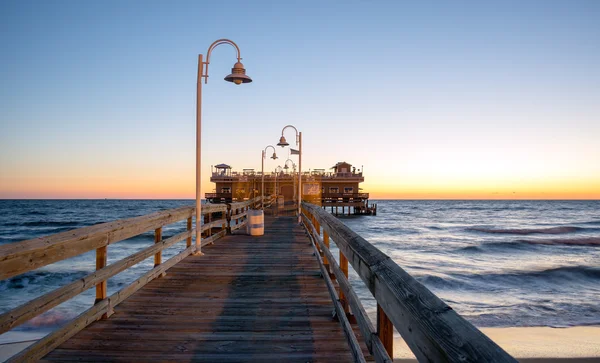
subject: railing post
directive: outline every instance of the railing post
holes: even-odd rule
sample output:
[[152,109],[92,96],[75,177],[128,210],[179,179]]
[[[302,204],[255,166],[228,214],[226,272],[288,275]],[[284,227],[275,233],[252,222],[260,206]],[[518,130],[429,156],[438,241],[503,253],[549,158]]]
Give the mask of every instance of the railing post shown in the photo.
[[[348,261],[346,257],[344,255],[340,249],[339,254],[339,256],[340,268],[344,274],[346,278],[347,280],[348,278]],[[339,292],[339,298],[342,305],[346,313],[349,313],[349,305],[343,292],[340,287]]]
[[231,219],[232,215],[231,204],[227,204],[226,218],[227,222],[227,227],[226,225],[227,232],[225,233],[230,234],[231,234]]
[[[107,246],[104,246],[96,249],[96,270],[99,270],[107,266]],[[107,280],[105,280],[96,285],[96,292],[95,305],[108,297],[107,292]],[[102,315],[101,319],[106,319],[113,314],[112,306],[108,305],[108,311]]]
[[[187,220],[186,230],[189,231],[193,230],[192,229],[192,217],[189,217]],[[190,235],[191,236],[186,239],[186,248],[191,246],[192,242],[192,236]]]
[[[210,223],[212,220],[212,213],[208,213],[203,216],[204,222],[205,225]],[[212,234],[212,228],[209,228],[206,232],[206,237],[210,237]]]
[[[106,267],[107,261],[107,246],[104,246],[96,249],[96,271]],[[107,281],[105,280],[96,285],[96,295],[95,304],[101,301],[107,297]]]
[[[162,227],[158,227],[160,228],[155,229],[155,238],[154,240],[155,244],[161,242],[162,240]],[[161,263],[162,257],[162,251],[159,251],[155,254],[154,259],[154,267],[158,267]],[[159,277],[163,277],[167,274],[164,272],[162,273],[161,273]]]
[[392,323],[379,304],[377,304],[377,333],[379,338],[391,359],[393,359],[393,325]]
[[[329,251],[330,244],[329,239],[329,235],[325,229],[323,229],[323,240],[324,244]],[[336,276],[331,274],[330,266],[328,260],[326,256],[323,257],[323,262],[326,269],[332,278],[336,278],[334,277]]]

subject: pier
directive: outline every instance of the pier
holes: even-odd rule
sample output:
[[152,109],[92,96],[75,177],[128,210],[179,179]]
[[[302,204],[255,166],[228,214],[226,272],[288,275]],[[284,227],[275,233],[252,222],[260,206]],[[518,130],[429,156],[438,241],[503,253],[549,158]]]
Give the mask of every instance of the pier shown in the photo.
[[[420,361],[443,362],[516,362],[507,353],[413,278],[388,257],[319,206],[308,203],[302,203],[302,224],[290,213],[282,213],[267,204],[264,236],[250,236],[245,233],[248,209],[259,206],[260,197],[244,202],[203,206],[202,240],[195,244],[191,237],[195,207],[183,207],[129,219],[95,225],[40,238],[0,246],[0,279],[7,279],[95,249],[97,270],[89,275],[39,297],[0,316],[0,332],[6,332],[90,288],[96,288],[96,300],[90,302],[90,308],[68,323],[13,357],[9,361],[99,361],[298,362],[391,362],[393,358],[393,332],[397,330]],[[107,264],[110,245],[148,231],[154,231],[155,243],[122,260]],[[152,256],[155,267],[128,286],[108,297],[106,286],[108,278]],[[349,266],[355,270],[377,302],[377,318],[372,322],[348,280]],[[185,221],[186,231],[163,239],[163,226]],[[185,241],[185,249],[168,260],[162,261],[162,250]],[[335,257],[329,247],[334,243],[340,254]]]

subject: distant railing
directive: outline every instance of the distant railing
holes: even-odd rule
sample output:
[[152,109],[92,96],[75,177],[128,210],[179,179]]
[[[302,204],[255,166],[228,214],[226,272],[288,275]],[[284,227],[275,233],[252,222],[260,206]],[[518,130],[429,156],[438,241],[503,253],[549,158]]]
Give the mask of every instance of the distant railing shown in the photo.
[[322,199],[359,199],[363,200],[365,199],[369,199],[369,193],[324,193],[321,195]]
[[208,199],[214,199],[218,198],[225,199],[230,199],[234,196],[233,195],[232,193],[205,193],[205,198]]
[[[166,270],[195,251],[196,247],[192,242],[193,232],[192,225],[195,207],[190,206],[157,212],[147,215],[100,224],[24,241],[0,246],[0,280],[7,279],[65,259],[71,258],[92,250],[96,250],[96,271],[69,284],[52,291],[0,315],[0,334],[20,325],[91,288],[96,287],[96,298],[93,306],[62,327],[35,343],[9,360],[9,362],[38,360],[78,332],[96,320],[109,317],[113,312],[113,308],[153,279],[164,276]],[[242,227],[248,222],[246,216],[248,208],[260,203],[261,197],[244,202],[227,204],[210,204],[202,206],[203,221],[201,246],[211,244],[226,234]],[[108,246],[141,234],[154,229],[154,244],[119,261],[107,265]],[[128,286],[108,297],[107,293],[107,282],[109,278],[135,265],[154,255],[154,268]],[[186,231],[165,239],[162,236],[163,227],[186,219]],[[162,262],[162,251],[185,239],[187,248],[167,261]]]
[[[316,205],[302,202],[303,222],[310,236],[325,279],[335,304],[335,308],[357,361],[363,361],[360,347],[348,322],[346,315],[351,309],[367,346],[377,362],[390,362],[393,357],[393,327],[395,327],[419,361],[428,362],[517,362],[511,356],[400,267],[386,255],[350,229],[339,220]],[[377,328],[373,326],[360,300],[348,282],[348,261],[365,284],[377,302]],[[330,236],[339,249],[339,265],[329,249]],[[335,276],[339,287],[339,293],[335,288],[329,276],[331,270]],[[323,233],[321,238],[321,226]]]

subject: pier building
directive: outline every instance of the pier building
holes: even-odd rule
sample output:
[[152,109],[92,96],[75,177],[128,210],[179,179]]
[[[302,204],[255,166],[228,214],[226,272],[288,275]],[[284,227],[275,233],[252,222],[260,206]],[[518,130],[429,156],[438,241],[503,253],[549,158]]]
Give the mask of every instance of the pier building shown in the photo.
[[[334,214],[360,214],[376,215],[376,204],[369,205],[369,193],[363,192],[360,183],[364,182],[364,176],[361,170],[344,161],[337,163],[327,171],[323,169],[313,169],[302,173],[302,200],[324,207],[329,207]],[[205,198],[211,203],[228,203],[247,200],[260,196],[262,179],[262,174],[251,169],[244,169],[240,172],[234,170],[227,164],[214,165],[210,181],[217,185],[212,193],[205,193]],[[265,173],[264,177],[265,189],[265,196],[274,196],[283,204],[296,204],[298,174],[294,167],[290,168],[287,164],[282,168],[278,168],[276,171]]]

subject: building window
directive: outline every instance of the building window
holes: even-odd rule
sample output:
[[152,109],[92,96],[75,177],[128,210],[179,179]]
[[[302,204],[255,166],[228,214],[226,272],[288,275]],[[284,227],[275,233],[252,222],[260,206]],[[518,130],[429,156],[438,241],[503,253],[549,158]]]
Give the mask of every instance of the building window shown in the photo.
[[344,193],[353,193],[353,187],[345,187],[344,189]]
[[329,190],[330,193],[339,193],[339,188],[337,187],[330,187]]
[[221,188],[221,193],[228,194],[232,193],[231,192],[231,188],[229,187],[223,187],[225,188]]

